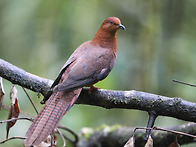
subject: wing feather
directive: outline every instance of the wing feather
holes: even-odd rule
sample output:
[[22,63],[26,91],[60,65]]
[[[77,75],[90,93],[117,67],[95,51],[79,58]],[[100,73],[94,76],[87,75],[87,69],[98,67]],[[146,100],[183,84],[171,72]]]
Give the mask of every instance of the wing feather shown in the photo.
[[[55,85],[54,91],[63,91],[77,89],[77,88],[87,86],[93,83],[95,83],[101,80],[102,80],[108,75],[112,68],[114,63],[115,57],[115,55],[107,50],[103,50],[101,55],[96,52],[96,51],[88,53],[87,55],[84,55],[78,58],[71,67],[68,75],[60,85],[59,83],[56,87]],[[89,56],[94,56],[93,58]]]

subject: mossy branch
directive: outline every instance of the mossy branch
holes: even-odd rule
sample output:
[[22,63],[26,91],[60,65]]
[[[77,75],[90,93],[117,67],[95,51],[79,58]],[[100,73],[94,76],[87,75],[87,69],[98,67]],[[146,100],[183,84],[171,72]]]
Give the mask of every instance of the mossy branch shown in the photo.
[[[76,146],[79,147],[97,147],[102,146],[113,147],[124,146],[128,139],[134,135],[135,142],[135,146],[138,147],[144,147],[145,145],[145,139],[144,141],[145,135],[145,129],[139,129],[135,132],[135,128],[125,127],[119,125],[109,126],[103,125],[102,127],[94,129],[90,128],[83,128],[80,135],[81,135],[81,139],[79,141]],[[152,133],[153,145],[156,147],[165,146],[165,147],[170,145],[171,143],[176,141],[176,137],[178,142],[181,145],[190,143],[194,142],[195,138],[184,135],[183,135],[176,133],[175,134],[167,131],[159,130],[153,130]],[[187,123],[189,124],[181,125],[177,126],[168,128],[168,130],[174,130],[174,132],[183,132],[189,134],[196,135],[196,129],[192,129],[192,128],[196,128],[196,124],[194,123]]]

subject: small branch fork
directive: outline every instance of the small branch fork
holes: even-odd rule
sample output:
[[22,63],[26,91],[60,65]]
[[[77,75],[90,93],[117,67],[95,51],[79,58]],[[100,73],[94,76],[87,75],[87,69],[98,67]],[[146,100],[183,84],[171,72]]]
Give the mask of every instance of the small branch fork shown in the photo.
[[[152,110],[153,111],[149,111],[148,113],[149,115],[149,119],[146,131],[146,135],[145,140],[148,140],[148,138],[152,130],[160,130],[169,132],[171,131],[171,133],[174,133],[188,136],[196,138],[194,137],[196,136],[191,135],[181,132],[173,131],[164,129],[161,129],[157,127],[153,127],[156,119],[158,115],[157,114],[156,112]],[[196,87],[196,85],[195,85],[188,83],[173,79],[173,82],[178,82],[176,83],[184,84],[189,86]],[[149,128],[151,129],[148,129]]]
[[11,137],[6,139],[2,141],[0,141],[0,144],[2,144],[8,141],[15,139],[23,139],[21,140],[27,139],[25,137],[13,136],[15,137]]
[[[33,119],[26,117],[23,117],[19,118],[14,118],[6,120],[0,121],[0,124],[3,123],[9,122],[17,120],[26,120],[33,121]],[[21,140],[27,139],[25,137],[13,136],[15,137],[11,137],[6,139],[2,141],[0,141],[0,144],[2,144],[13,139],[23,139]]]
[[14,118],[6,120],[0,121],[0,125],[2,123],[4,123],[17,120],[26,120],[33,121],[33,119],[26,117],[23,117],[19,118]]
[[[149,114],[149,118],[147,126],[147,128],[153,128],[155,121],[157,117],[157,115],[155,111],[149,111],[148,114]],[[147,141],[151,132],[151,129],[146,129],[146,133],[145,140]]]

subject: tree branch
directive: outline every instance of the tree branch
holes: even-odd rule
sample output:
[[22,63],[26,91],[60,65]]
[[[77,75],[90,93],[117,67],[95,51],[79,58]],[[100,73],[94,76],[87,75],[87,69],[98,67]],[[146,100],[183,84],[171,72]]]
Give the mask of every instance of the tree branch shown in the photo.
[[180,98],[172,98],[158,95],[152,94],[146,92],[142,92],[133,90],[129,91],[123,91],[103,90],[99,90],[93,93],[89,94],[87,89],[83,89],[82,93],[81,93],[79,98],[76,103],[81,104],[100,106],[109,109],[113,108],[134,109],[150,112],[148,111],[154,111],[158,115],[167,116],[187,121],[191,121],[195,122],[196,120],[196,104],[184,100]]
[[16,84],[31,90],[42,94],[45,95],[50,88],[50,84],[51,85],[53,81],[48,79],[42,78],[40,77],[27,72],[22,69],[15,66],[9,63],[2,59],[0,59],[0,76],[6,79],[14,84]]
[[[124,127],[117,125],[115,126],[102,126],[101,128],[97,129],[84,128],[81,133],[81,138],[77,144],[76,146],[79,147],[94,147],[105,146],[109,147],[118,146],[124,146],[128,139],[134,135],[135,139],[135,146],[137,147],[144,146],[145,144],[145,129],[143,130],[138,130],[134,133],[135,128]],[[153,144],[155,146],[169,146],[173,141],[174,143],[176,136],[178,140],[179,145],[180,144],[186,144],[194,142],[195,138],[184,135],[173,133],[166,131],[157,130],[153,130],[152,134]],[[196,124],[194,123],[188,123],[188,124],[167,128],[170,130],[174,130],[180,132],[184,132],[188,134],[196,135],[196,130],[191,128],[196,128]]]
[[[196,122],[196,104],[184,100],[180,98],[172,98],[149,93],[132,90],[128,91],[123,91],[105,90],[101,89],[93,92],[89,95],[88,88],[83,88],[83,89],[76,103],[81,104],[91,105],[103,107],[109,109],[114,108],[131,109],[135,109],[149,112],[152,111],[156,112],[157,115],[167,116],[183,120],[188,121]],[[41,92],[44,96],[50,88],[52,81],[48,79],[45,79],[29,73],[5,61],[0,58],[0,76],[8,80],[13,83],[29,89],[36,92]]]

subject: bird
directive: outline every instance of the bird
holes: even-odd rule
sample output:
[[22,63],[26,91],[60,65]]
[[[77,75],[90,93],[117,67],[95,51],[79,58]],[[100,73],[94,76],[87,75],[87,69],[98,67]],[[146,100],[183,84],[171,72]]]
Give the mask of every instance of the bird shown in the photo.
[[65,114],[73,105],[79,96],[81,91],[83,87],[90,87],[90,91],[96,89],[93,85],[98,82],[106,78],[112,69],[117,55],[117,30],[119,29],[126,30],[125,26],[121,24],[120,18],[115,17],[109,17],[104,20],[94,37],[91,41],[87,41],[80,45],[72,54],[62,68],[59,73],[57,77],[51,87],[51,90],[48,95],[48,99],[46,103],[29,128],[26,133],[26,138],[24,141],[24,146],[38,146],[41,142],[46,140],[48,136],[52,133],[57,126],[60,121]]

